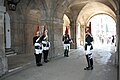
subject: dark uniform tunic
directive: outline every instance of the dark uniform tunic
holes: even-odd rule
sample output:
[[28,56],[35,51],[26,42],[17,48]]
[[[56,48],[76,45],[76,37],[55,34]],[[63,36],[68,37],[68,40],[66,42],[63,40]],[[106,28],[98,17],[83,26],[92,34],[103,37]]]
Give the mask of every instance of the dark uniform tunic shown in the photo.
[[64,43],[64,49],[69,49],[70,47],[70,42],[71,40],[68,34],[67,34],[63,36],[62,40]]
[[63,35],[62,41],[64,42],[64,56],[67,57],[68,57],[68,53],[70,50],[70,42],[71,40],[68,34],[64,34],[66,35]]

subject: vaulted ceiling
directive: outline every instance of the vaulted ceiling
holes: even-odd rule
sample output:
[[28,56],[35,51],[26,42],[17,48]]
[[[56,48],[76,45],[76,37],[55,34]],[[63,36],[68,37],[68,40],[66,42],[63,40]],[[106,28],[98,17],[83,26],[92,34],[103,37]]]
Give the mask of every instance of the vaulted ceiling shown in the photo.
[[17,11],[22,14],[24,14],[29,15],[27,14],[33,15],[31,14],[41,16],[41,20],[42,19],[49,17],[49,18],[52,17],[63,18],[64,14],[66,14],[70,20],[70,21],[74,20],[80,22],[82,23],[80,24],[83,24],[83,20],[86,21],[87,21],[93,16],[99,14],[106,14],[112,17],[114,18],[112,19],[116,19],[116,17],[117,3],[120,1],[118,0],[21,0],[19,4],[18,5]]
[[117,10],[115,2],[112,0],[73,0],[75,1],[71,0],[72,1],[68,3],[71,3],[65,13],[67,15],[68,15],[69,18],[73,18],[74,19],[78,22],[80,22],[83,26],[85,21],[85,23],[88,22],[89,19],[94,16],[98,14],[106,14],[110,16],[115,20],[116,20],[116,10]]

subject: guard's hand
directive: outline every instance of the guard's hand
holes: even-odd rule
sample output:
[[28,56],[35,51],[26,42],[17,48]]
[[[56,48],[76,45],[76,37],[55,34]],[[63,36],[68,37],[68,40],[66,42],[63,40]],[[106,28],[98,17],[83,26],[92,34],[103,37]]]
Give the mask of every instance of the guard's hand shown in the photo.
[[71,43],[73,43],[72,39],[70,42]]
[[61,43],[64,44],[64,42]]

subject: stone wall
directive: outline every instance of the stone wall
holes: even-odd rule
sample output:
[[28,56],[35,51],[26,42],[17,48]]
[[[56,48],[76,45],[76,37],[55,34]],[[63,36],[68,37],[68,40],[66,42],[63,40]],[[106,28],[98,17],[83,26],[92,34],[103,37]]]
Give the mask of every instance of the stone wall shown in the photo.
[[[27,1],[22,1],[19,3],[17,8],[16,11],[10,11],[8,10],[11,20],[11,36],[12,40],[11,38],[12,45],[11,45],[13,50],[19,54],[32,54],[34,53],[34,49],[33,42],[32,42],[35,31],[37,26],[39,25],[41,28],[45,23],[47,26],[49,38],[50,43],[51,42],[50,54],[49,57],[51,58],[56,56],[60,54],[63,54],[63,47],[61,39],[62,37],[63,29],[63,25],[62,18],[60,19],[54,18],[56,17],[60,17],[60,14],[58,15],[53,12],[53,10],[55,9],[51,9],[51,6],[53,6],[53,5],[49,5],[49,7],[47,7],[45,2],[44,4],[41,3],[40,4],[42,4],[41,6],[41,7],[40,9],[38,9],[40,6],[33,6],[32,4],[36,3],[33,0],[27,7],[26,4],[29,0],[25,0]],[[46,6],[45,9],[42,6],[43,5],[43,6],[45,5]],[[37,3],[35,4],[38,5],[40,5],[38,4],[40,3]],[[26,8],[23,8],[24,6]],[[31,3],[33,2],[35,3]],[[22,5],[23,7],[21,7]],[[49,10],[50,8],[51,10]],[[62,14],[61,15],[62,17]]]

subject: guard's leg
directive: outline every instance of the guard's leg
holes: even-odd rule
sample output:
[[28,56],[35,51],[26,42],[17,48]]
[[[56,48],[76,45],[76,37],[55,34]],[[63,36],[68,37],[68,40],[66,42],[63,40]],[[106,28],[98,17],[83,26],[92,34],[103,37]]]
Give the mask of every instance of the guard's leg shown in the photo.
[[69,53],[68,55],[69,51],[69,45],[66,50],[66,57],[69,57]]
[[38,55],[38,59],[39,63],[38,66],[42,66],[41,60],[42,58],[42,53],[41,53],[39,54]]
[[45,50],[44,57],[44,61],[45,63],[49,62],[48,57],[48,50]]
[[36,65],[38,66],[42,66],[41,61],[42,54],[35,54],[36,60]]
[[90,61],[91,67],[91,71],[93,68],[93,58],[91,58]]
[[91,67],[90,62],[89,55],[86,55],[86,58],[88,65],[85,69],[84,67],[84,70],[90,70],[90,65]]
[[43,55],[44,61],[45,63],[46,57],[46,53],[47,55],[46,50],[43,50]]
[[68,45],[64,44],[64,57],[66,57],[67,53],[67,46]]
[[37,67],[39,65],[38,54],[34,53],[36,62]]
[[88,54],[88,60],[90,64],[89,63],[89,67],[90,65],[89,70],[93,70],[93,62],[92,53],[90,54]]
[[90,63],[91,71],[93,68],[93,61],[92,54],[93,53],[89,54]]
[[93,63],[92,52],[90,55],[90,65],[92,71],[93,68]]
[[66,57],[69,57],[68,52],[69,52],[67,48],[66,53]]
[[69,53],[68,55],[69,49],[69,45],[67,43],[65,53],[65,57],[69,57]]

